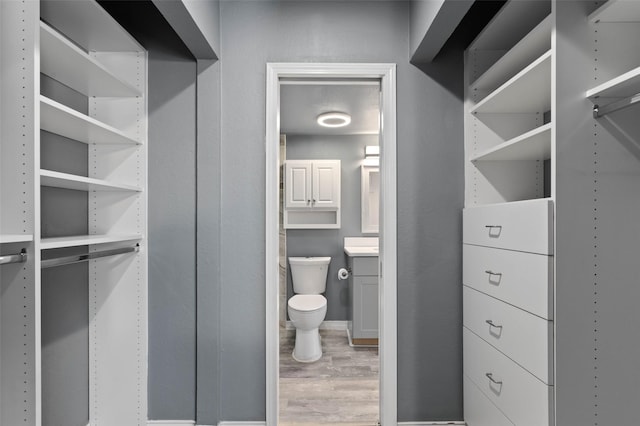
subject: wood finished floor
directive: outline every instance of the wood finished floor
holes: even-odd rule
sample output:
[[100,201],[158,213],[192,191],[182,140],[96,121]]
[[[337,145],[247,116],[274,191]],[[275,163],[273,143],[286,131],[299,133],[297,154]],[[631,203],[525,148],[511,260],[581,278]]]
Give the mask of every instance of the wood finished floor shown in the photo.
[[346,331],[321,330],[323,356],[319,361],[312,363],[299,363],[292,358],[295,336],[295,330],[280,330],[280,426],[310,426],[315,425],[372,426],[377,424],[379,415],[379,364],[377,348],[353,348],[349,346]]

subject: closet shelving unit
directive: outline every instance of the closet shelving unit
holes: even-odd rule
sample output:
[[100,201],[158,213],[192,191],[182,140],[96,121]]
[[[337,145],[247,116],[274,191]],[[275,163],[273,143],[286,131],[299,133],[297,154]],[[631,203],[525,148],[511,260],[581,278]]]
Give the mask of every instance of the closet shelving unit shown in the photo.
[[552,120],[552,67],[554,59],[552,32],[554,21],[550,2],[509,1],[468,48],[465,59],[466,94],[465,99],[465,208],[463,214],[463,295],[464,385],[465,419],[469,425],[554,425],[553,300],[554,240],[552,170],[555,162],[553,144],[555,124]]
[[[147,81],[147,53],[95,0],[0,2],[2,83],[0,191],[0,256],[25,252],[22,263],[1,265],[0,332],[0,424],[23,425],[69,424],[144,425],[147,421],[147,234]],[[88,322],[74,325],[74,335],[57,334],[61,328],[43,322],[67,321],[71,318],[52,318],[50,313],[67,311],[88,312]],[[70,279],[75,289],[83,286],[88,296],[84,301],[70,295],[62,307],[58,305]],[[64,273],[42,273],[41,268],[55,269]],[[67,229],[85,229],[79,236]],[[50,300],[54,286],[61,293]],[[77,260],[90,262],[76,269]],[[56,228],[75,220],[73,226]],[[67,267],[61,260],[70,259]]]
[[[624,72],[611,75],[609,79],[587,91],[585,96],[594,103],[594,117],[598,118],[607,114],[635,104],[640,100],[640,66],[635,60],[636,55],[629,55],[625,52],[628,47],[624,39],[629,39],[628,34],[620,34],[620,45],[609,45],[604,48],[616,56],[613,60],[608,59],[604,67],[610,67],[619,72],[621,65]],[[588,20],[594,28],[604,26],[610,28],[603,28],[605,32],[616,26],[621,27],[625,24],[640,23],[640,8],[637,3],[632,1],[610,0],[589,15]],[[624,56],[632,61],[629,65],[620,57]],[[628,65],[634,68],[627,70]]]
[[571,424],[607,425],[612,424],[640,424],[640,414],[634,401],[640,400],[640,371],[638,367],[640,348],[637,337],[640,324],[637,302],[640,298],[638,255],[640,251],[640,222],[636,219],[640,206],[640,136],[639,107],[633,101],[640,89],[638,78],[640,63],[640,1],[555,2],[557,27],[556,50],[556,160],[556,253],[555,320],[556,336],[556,416],[558,425]]

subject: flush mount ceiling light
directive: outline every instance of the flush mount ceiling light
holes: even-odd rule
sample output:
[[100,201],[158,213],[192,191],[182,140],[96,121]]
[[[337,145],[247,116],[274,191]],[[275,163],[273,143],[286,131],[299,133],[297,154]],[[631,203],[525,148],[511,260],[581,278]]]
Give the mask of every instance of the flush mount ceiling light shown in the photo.
[[348,114],[340,112],[328,112],[318,115],[317,120],[318,124],[325,127],[335,128],[342,127],[349,125],[351,121],[351,116]]

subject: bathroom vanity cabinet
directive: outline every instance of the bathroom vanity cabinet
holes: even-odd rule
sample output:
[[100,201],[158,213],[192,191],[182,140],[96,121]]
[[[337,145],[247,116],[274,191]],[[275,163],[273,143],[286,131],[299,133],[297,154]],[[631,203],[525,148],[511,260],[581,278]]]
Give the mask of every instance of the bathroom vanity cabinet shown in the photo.
[[349,283],[349,289],[351,304],[351,317],[349,323],[349,327],[350,343],[354,345],[378,345],[378,257],[376,256],[348,256],[348,266],[351,272]]
[[340,228],[341,180],[341,165],[340,160],[286,160],[284,169],[285,175],[284,225],[285,229],[335,229]]

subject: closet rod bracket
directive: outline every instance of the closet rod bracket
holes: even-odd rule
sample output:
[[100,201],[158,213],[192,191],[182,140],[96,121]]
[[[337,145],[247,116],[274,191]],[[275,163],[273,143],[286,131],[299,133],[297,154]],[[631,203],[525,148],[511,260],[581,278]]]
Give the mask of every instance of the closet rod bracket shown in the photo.
[[597,119],[602,117],[612,112],[632,106],[639,102],[640,102],[640,92],[630,97],[619,100],[603,106],[596,104],[593,107],[593,118]]
[[0,265],[16,263],[22,263],[26,262],[28,257],[27,254],[26,249],[22,249],[20,253],[12,255],[8,255],[0,256]]

